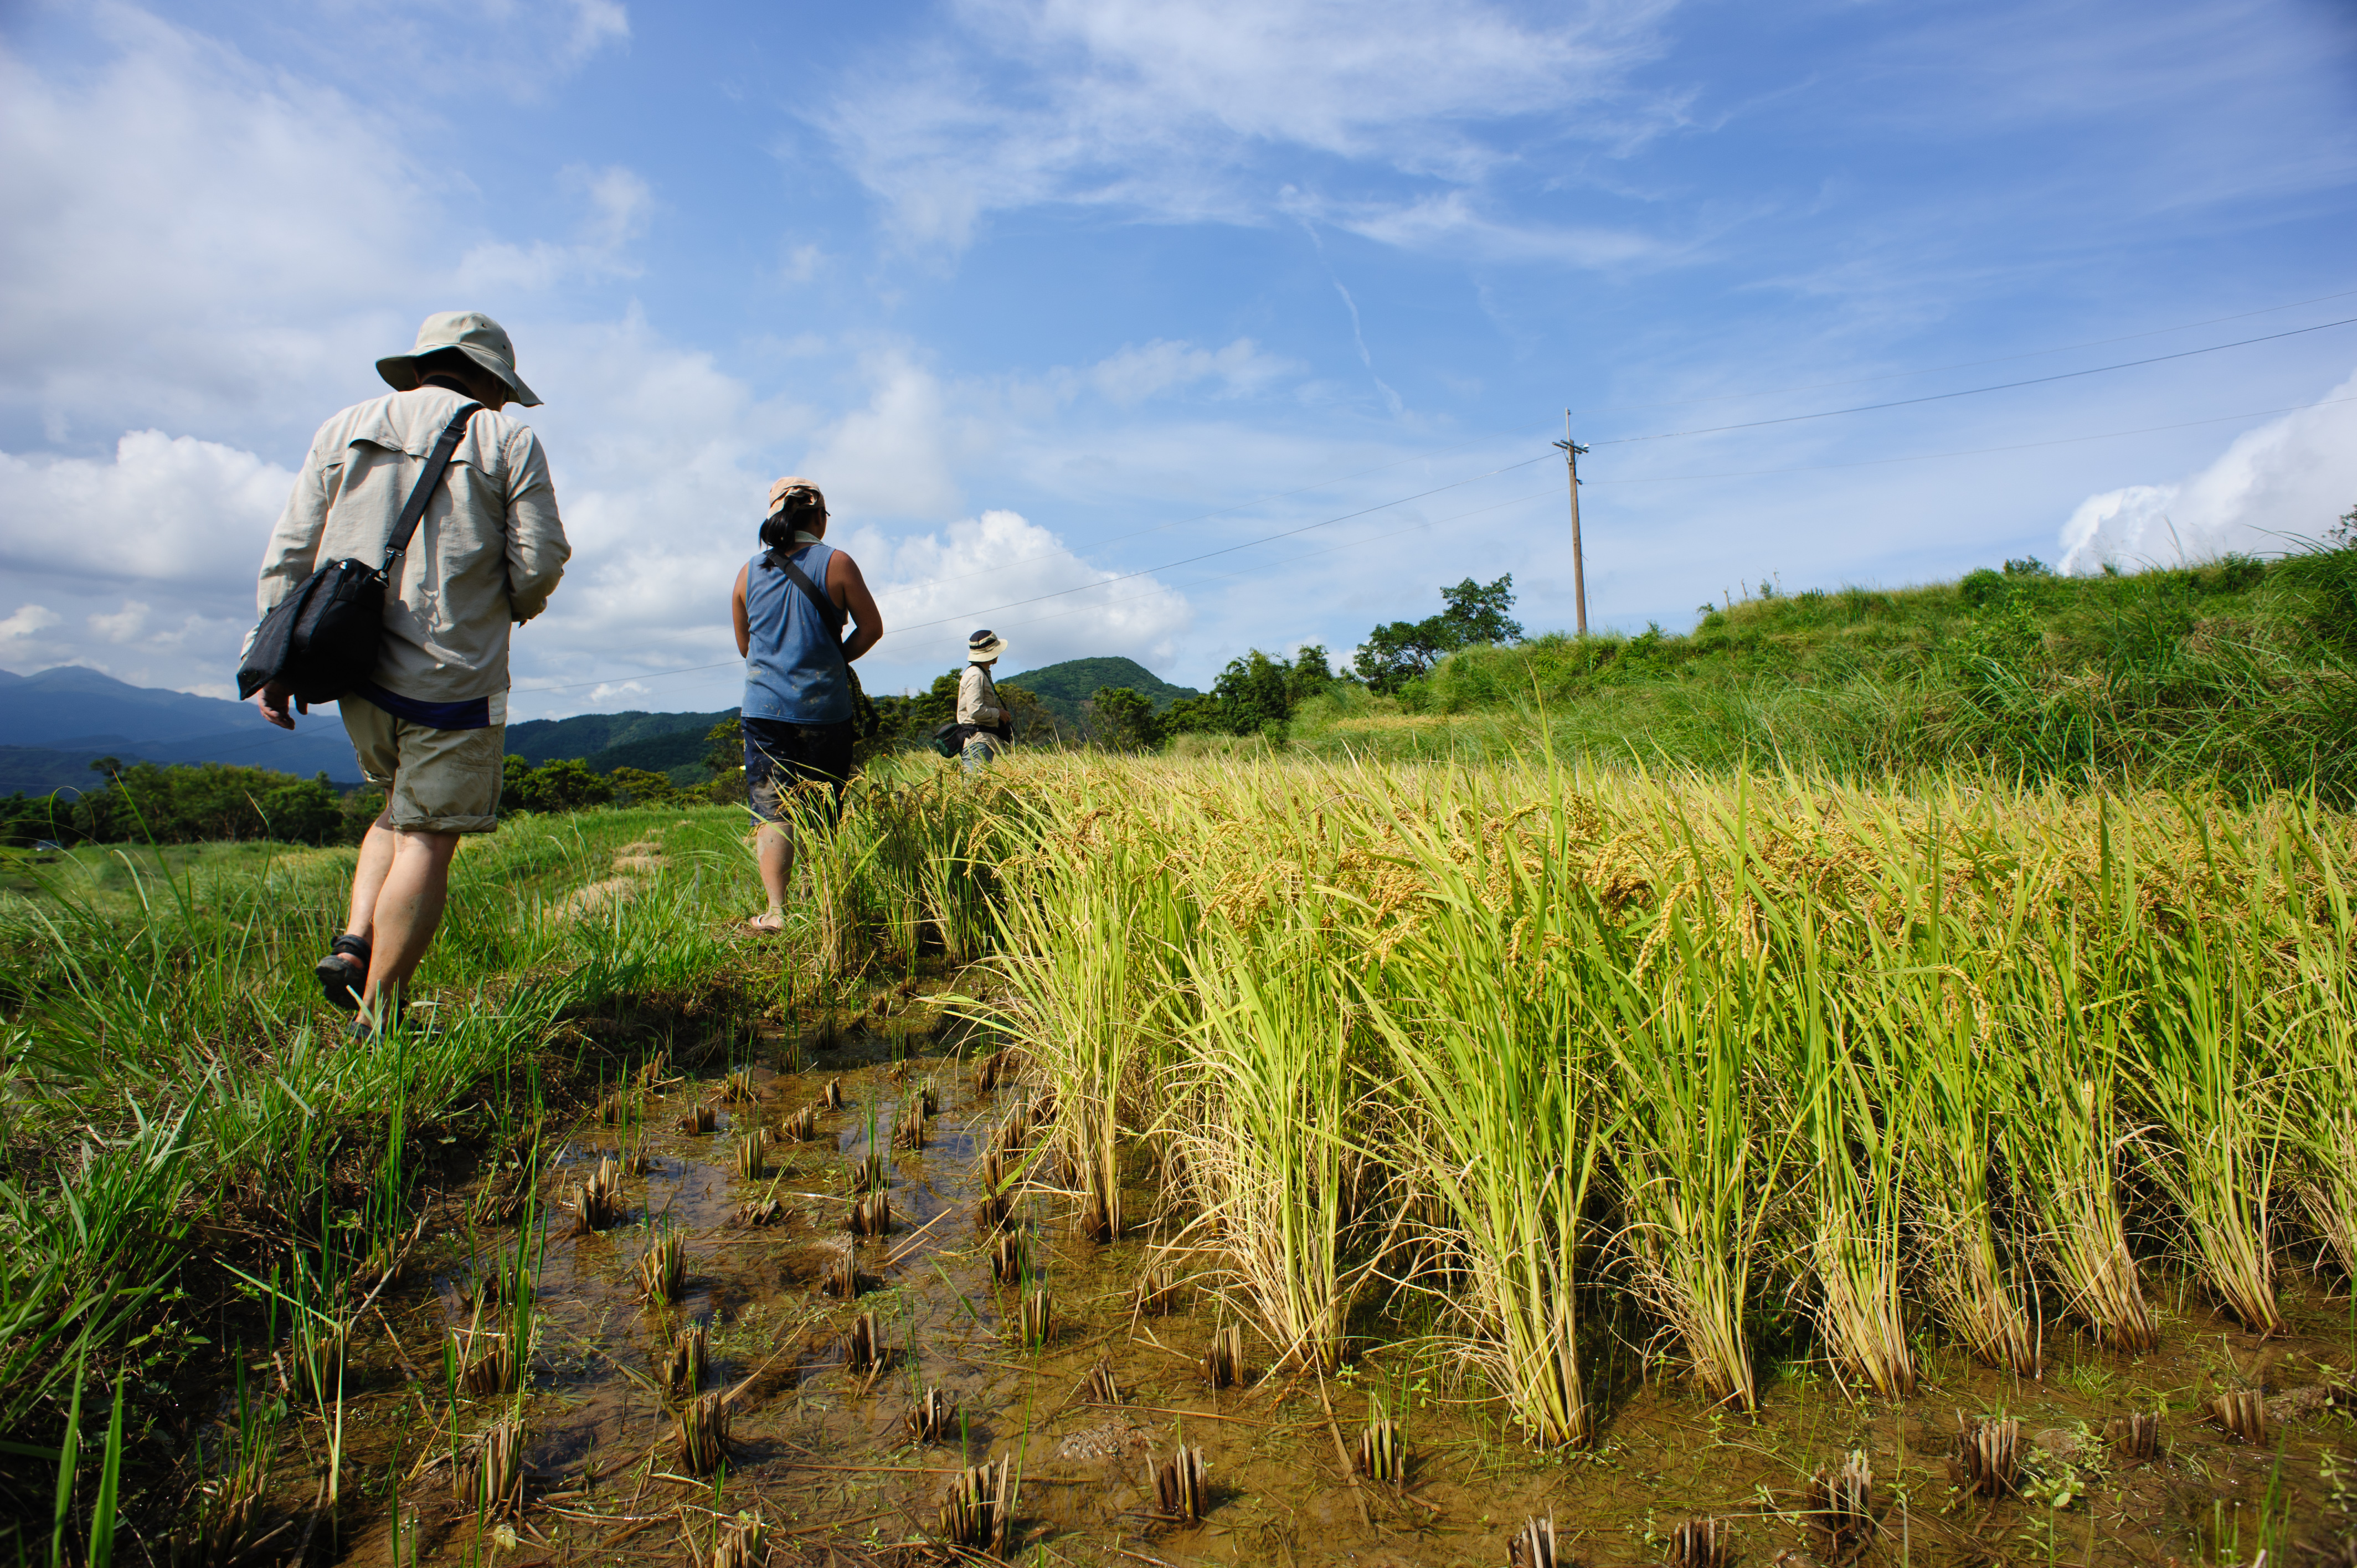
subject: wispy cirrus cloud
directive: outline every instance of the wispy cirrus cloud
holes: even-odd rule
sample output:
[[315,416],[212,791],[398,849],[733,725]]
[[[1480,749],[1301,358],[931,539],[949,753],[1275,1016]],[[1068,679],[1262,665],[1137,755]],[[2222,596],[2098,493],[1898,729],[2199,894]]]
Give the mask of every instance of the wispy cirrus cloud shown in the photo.
[[1627,0],[1593,5],[1575,18],[1525,19],[1484,0],[1262,3],[1144,4],[1144,0],[965,0],[951,8],[954,35],[929,48],[871,62],[819,117],[850,169],[887,203],[898,231],[920,245],[963,246],[986,213],[1048,202],[1108,206],[1157,220],[1254,222],[1271,216],[1305,156],[1339,179],[1396,178],[1469,188],[1523,156],[1525,142],[1586,134],[1608,143],[1638,141],[1678,122],[1679,100],[1631,85],[1631,68],[1658,53],[1665,0]]

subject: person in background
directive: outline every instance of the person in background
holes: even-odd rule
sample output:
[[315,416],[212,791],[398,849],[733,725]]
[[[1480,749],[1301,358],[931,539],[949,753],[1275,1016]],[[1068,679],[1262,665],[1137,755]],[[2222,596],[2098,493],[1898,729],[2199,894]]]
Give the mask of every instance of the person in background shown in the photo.
[[[388,1023],[435,935],[446,904],[449,870],[462,835],[493,832],[501,788],[511,629],[544,610],[569,556],[544,455],[532,428],[498,412],[509,403],[538,407],[542,402],[517,375],[513,343],[498,323],[477,312],[445,312],[427,317],[411,352],[378,360],[376,370],[394,392],[342,411],[319,428],[263,558],[256,601],[264,617],[325,562],[344,558],[378,561],[436,440],[465,403],[479,404],[387,586],[381,660],[371,677],[339,702],[364,779],[387,797],[360,847],[345,929],[314,969],[329,1002],[354,1013],[356,1035]],[[272,683],[253,699],[268,722],[293,729],[289,690]]]
[[[748,665],[740,713],[749,805],[755,823],[757,865],[767,896],[767,908],[748,921],[757,931],[781,932],[796,847],[782,800],[783,792],[803,779],[827,786],[837,807],[851,769],[856,712],[849,667],[884,635],[880,614],[854,559],[822,541],[830,517],[818,487],[791,475],[773,483],[759,537],[764,549],[738,573],[731,600],[736,642]],[[842,633],[846,616],[857,624],[847,639]]]
[[969,662],[961,678],[956,717],[957,724],[969,729],[961,752],[961,765],[969,775],[980,771],[1012,738],[1011,715],[1000,705],[990,669],[1007,646],[995,632],[985,628],[974,631],[969,638]]

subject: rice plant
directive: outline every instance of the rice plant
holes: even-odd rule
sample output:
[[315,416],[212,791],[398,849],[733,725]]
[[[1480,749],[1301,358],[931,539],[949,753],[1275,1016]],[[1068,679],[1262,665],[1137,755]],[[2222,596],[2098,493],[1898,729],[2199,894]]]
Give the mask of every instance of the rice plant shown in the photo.
[[667,1395],[678,1400],[691,1397],[699,1391],[707,1372],[708,1339],[706,1329],[701,1323],[685,1324],[659,1356],[658,1379]]
[[966,1014],[1001,1029],[1044,1075],[1059,1112],[1052,1133],[1057,1147],[1081,1173],[1082,1233],[1110,1241],[1125,1233],[1121,1187],[1122,1103],[1168,988],[1168,972],[1151,957],[1184,918],[1169,882],[1149,860],[1149,846],[1100,831],[1095,821],[1108,811],[1092,800],[1069,826],[1060,821],[1010,882],[999,909],[998,953],[991,961],[1015,999],[1011,1011]]
[[637,1264],[637,1277],[640,1297],[653,1305],[676,1303],[683,1295],[686,1277],[683,1232],[667,1225],[657,1229]]
[[732,1412],[726,1391],[717,1390],[687,1399],[674,1409],[674,1433],[681,1460],[691,1475],[711,1475],[725,1463],[732,1423]]
[[1331,1369],[1340,1363],[1344,1321],[1363,1271],[1347,1267],[1343,1255],[1345,1194],[1342,1174],[1356,1099],[1348,1066],[1351,1015],[1334,1004],[1334,974],[1309,929],[1259,936],[1222,925],[1188,961],[1200,1008],[1174,1107],[1166,1120],[1199,1212],[1189,1230],[1214,1239],[1227,1261],[1226,1274],[1276,1349],[1278,1361]]
[[[1593,1421],[1579,1359],[1577,1295],[1585,1254],[1594,1251],[1585,1212],[1598,1149],[1603,1098],[1594,1079],[1591,950],[1582,940],[1586,901],[1558,881],[1566,861],[1546,855],[1534,870],[1512,842],[1492,841],[1461,865],[1444,844],[1411,832],[1411,852],[1429,882],[1435,905],[1417,935],[1397,949],[1387,977],[1401,1001],[1390,1007],[1370,998],[1370,1010],[1396,1065],[1415,1182],[1440,1200],[1472,1266],[1473,1344],[1517,1420],[1543,1446],[1587,1441]],[[1535,982],[1517,974],[1511,959],[1524,946],[1551,954]],[[1557,809],[1547,821],[1556,848],[1572,820]]]
[[1805,905],[1795,935],[1801,951],[1792,961],[1800,984],[1783,996],[1777,1026],[1789,1033],[1788,1060],[1800,1101],[1796,1120],[1802,1160],[1809,1171],[1807,1260],[1814,1286],[1813,1311],[1819,1332],[1840,1369],[1879,1394],[1901,1399],[1914,1392],[1916,1371],[1901,1294],[1902,1176],[1913,1118],[1900,1058],[1853,1048],[1826,1006],[1827,988],[1818,968],[1819,947]]
[[952,1546],[989,1552],[993,1558],[1002,1557],[1007,1541],[1015,1498],[1012,1455],[963,1471],[953,1482],[939,1513],[939,1530],[944,1541]]
[[2002,1047],[1988,1056],[2002,1079],[1996,1125],[1997,1145],[2034,1227],[2033,1244],[2062,1287],[2068,1307],[2108,1343],[2127,1350],[2147,1350],[2159,1343],[2158,1325],[2144,1292],[2138,1263],[2129,1247],[2119,1197],[2122,1133],[2117,1097],[2128,1006],[2126,978],[2111,961],[2093,963],[2077,927],[2065,924],[2006,970],[2007,1018]]
[[1996,1123],[2005,1109],[2005,1078],[1982,1034],[1992,1026],[1985,1007],[1945,960],[1937,887],[1930,892],[1916,950],[1903,953],[1878,939],[1873,947],[1877,975],[1861,1010],[1862,1051],[1874,1059],[1891,1117],[1903,1119],[1908,1176],[1921,1245],[1924,1290],[1942,1322],[1977,1359],[2030,1377],[2040,1370],[2042,1342],[2019,1262],[2001,1238],[1991,1190],[1999,1142]]
[[2146,993],[2145,1022],[2131,1057],[2139,1099],[2158,1125],[2143,1141],[2144,1164],[2180,1214],[2205,1284],[2228,1309],[2263,1336],[2282,1326],[2275,1289],[2275,1250],[2271,1208],[2285,1131],[2279,1086],[2262,1042],[2255,992],[2263,983],[2247,946],[2231,931],[2211,932],[2196,922],[2179,938],[2147,929],[2137,954]]
[[1609,1044],[1622,1094],[1611,1136],[1627,1219],[1625,1239],[1643,1293],[1679,1337],[1704,1397],[1749,1411],[1757,1406],[1757,1387],[1745,1317],[1766,1208],[1762,1195],[1776,1187],[1788,1144],[1770,1129],[1756,1128],[1744,1080],[1747,1048],[1761,1031],[1769,981],[1764,952],[1746,959],[1705,944],[1674,909],[1651,961],[1661,978],[1657,993],[1634,974],[1614,975],[1611,992],[1618,1018]]

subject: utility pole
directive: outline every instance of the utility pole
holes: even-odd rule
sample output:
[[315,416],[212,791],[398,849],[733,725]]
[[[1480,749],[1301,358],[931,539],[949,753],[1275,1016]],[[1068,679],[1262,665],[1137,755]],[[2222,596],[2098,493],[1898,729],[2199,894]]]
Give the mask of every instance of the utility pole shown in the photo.
[[1584,582],[1584,564],[1578,494],[1579,483],[1577,469],[1577,457],[1590,449],[1571,439],[1570,410],[1566,410],[1566,437],[1553,444],[1566,453],[1569,480],[1569,503],[1573,549],[1577,635],[1584,639],[1587,634],[1587,620]]

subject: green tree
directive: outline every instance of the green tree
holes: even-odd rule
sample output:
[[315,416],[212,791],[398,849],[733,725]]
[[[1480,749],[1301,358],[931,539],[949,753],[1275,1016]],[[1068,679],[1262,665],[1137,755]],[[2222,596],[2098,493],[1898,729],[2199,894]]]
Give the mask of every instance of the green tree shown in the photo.
[[1160,746],[1163,728],[1149,698],[1128,687],[1099,687],[1089,701],[1092,737],[1102,745],[1115,750],[1149,750]]
[[1469,577],[1454,586],[1440,588],[1445,610],[1420,622],[1396,621],[1372,628],[1352,661],[1359,676],[1372,690],[1389,694],[1426,673],[1443,656],[1471,645],[1510,643],[1522,638],[1523,628],[1509,614],[1514,601],[1510,573],[1485,585]]
[[647,806],[667,804],[678,799],[679,791],[665,775],[643,768],[623,766],[612,769],[608,776],[619,799],[630,804]]
[[553,760],[533,769],[521,780],[518,790],[523,808],[539,812],[562,812],[611,802],[617,790],[613,780],[597,774],[579,759]]
[[713,726],[706,734],[706,750],[702,760],[705,768],[716,779],[742,767],[744,755],[742,725],[739,716],[733,715]]

